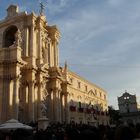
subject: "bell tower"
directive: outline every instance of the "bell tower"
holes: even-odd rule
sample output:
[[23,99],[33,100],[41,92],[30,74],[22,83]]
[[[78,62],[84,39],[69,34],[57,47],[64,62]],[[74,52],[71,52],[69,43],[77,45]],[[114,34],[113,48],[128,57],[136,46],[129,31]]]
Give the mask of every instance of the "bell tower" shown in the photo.
[[8,119],[13,118],[18,119],[19,107],[19,100],[18,95],[20,91],[19,90],[21,74],[21,69],[26,63],[22,58],[22,41],[21,30],[18,24],[14,23],[16,22],[12,20],[17,14],[18,16],[18,7],[13,5],[11,5],[7,10],[7,16],[4,20],[0,22],[0,33],[2,36],[0,39],[0,114],[0,122],[2,122]]

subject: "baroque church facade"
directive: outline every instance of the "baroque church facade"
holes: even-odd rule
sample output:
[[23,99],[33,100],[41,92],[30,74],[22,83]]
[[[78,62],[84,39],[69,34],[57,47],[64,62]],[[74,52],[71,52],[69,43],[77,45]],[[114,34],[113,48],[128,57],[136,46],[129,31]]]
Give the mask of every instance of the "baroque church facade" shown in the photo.
[[19,12],[18,6],[14,5],[10,5],[7,10],[7,15],[4,19],[0,21],[0,123],[12,118],[16,119],[22,122],[27,122],[36,121],[40,118],[47,115],[50,122],[65,122],[69,123],[71,121],[86,123],[92,122],[100,124],[109,124],[109,117],[107,113],[108,108],[107,99],[107,93],[103,89],[96,85],[88,81],[74,73],[68,70],[66,63],[63,69],[59,64],[59,56],[58,45],[60,37],[60,32],[56,26],[49,26],[44,15],[36,15],[35,13]]
[[139,117],[140,115],[139,104],[138,104],[136,95],[133,95],[129,93],[126,90],[125,93],[122,94],[122,96],[118,97],[118,102],[119,112],[121,116],[121,119],[124,124],[128,124],[130,123],[135,124],[140,123],[140,117]]

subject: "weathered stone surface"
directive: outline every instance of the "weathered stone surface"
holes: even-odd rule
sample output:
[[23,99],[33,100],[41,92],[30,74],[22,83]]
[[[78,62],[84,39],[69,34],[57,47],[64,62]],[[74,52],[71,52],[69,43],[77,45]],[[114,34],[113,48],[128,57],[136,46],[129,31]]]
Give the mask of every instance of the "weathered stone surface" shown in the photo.
[[[107,111],[107,104],[106,91],[99,87],[89,82],[76,74],[69,71],[66,64],[64,68],[59,67],[59,60],[58,45],[60,37],[60,32],[56,26],[49,26],[44,16],[40,15],[38,16],[33,13],[29,14],[26,12],[19,12],[17,5],[11,5],[7,10],[7,15],[5,19],[0,22],[0,122],[3,122],[11,118],[17,119],[24,122],[28,122],[41,120],[41,118],[44,118],[44,113],[41,108],[41,104],[44,103],[46,107],[46,113],[49,121],[58,122],[68,122],[72,121],[88,123],[89,122],[101,123],[108,124],[108,117],[95,114],[93,114],[93,109],[100,111]],[[69,109],[71,105],[75,105],[75,110],[72,111]],[[84,111],[87,108],[92,109],[88,113]],[[83,110],[82,112],[78,112],[78,110]],[[82,109],[77,109],[81,107]],[[95,121],[95,117],[97,118]]]

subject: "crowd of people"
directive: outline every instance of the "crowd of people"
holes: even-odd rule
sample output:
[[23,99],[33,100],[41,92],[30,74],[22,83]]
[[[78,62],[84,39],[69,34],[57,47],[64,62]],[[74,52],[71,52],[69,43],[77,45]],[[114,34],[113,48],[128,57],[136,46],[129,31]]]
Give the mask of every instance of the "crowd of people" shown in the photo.
[[69,124],[63,124],[57,123],[59,124],[53,124],[48,126],[46,130],[39,130],[36,128],[31,131],[27,130],[19,129],[13,131],[7,132],[1,132],[0,135],[0,140],[140,140],[140,124],[132,125],[134,124],[124,125],[121,124],[115,127],[100,125],[97,127],[89,125],[83,124],[77,124],[73,123]]

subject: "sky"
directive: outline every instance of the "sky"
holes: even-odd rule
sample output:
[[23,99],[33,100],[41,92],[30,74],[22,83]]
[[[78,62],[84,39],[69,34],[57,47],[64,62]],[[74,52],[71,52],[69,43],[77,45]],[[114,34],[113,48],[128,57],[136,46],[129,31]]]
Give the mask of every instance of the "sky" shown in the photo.
[[[120,96],[127,90],[128,93],[134,94],[138,97],[138,101],[140,104],[140,7],[140,0],[75,0],[42,0],[45,6],[46,5],[44,13],[46,15],[49,26],[56,24],[61,33],[61,37],[59,45],[60,59],[60,65],[63,66],[66,60],[67,61],[69,69],[74,72],[81,76],[106,90],[108,95],[108,101],[110,106],[111,104],[114,108],[118,109],[117,97]],[[28,11],[29,14],[33,11],[37,14],[39,14],[39,3],[41,0],[0,0],[0,19],[3,19],[6,15],[6,11],[7,7],[11,4],[15,4],[19,5],[21,11]]]

